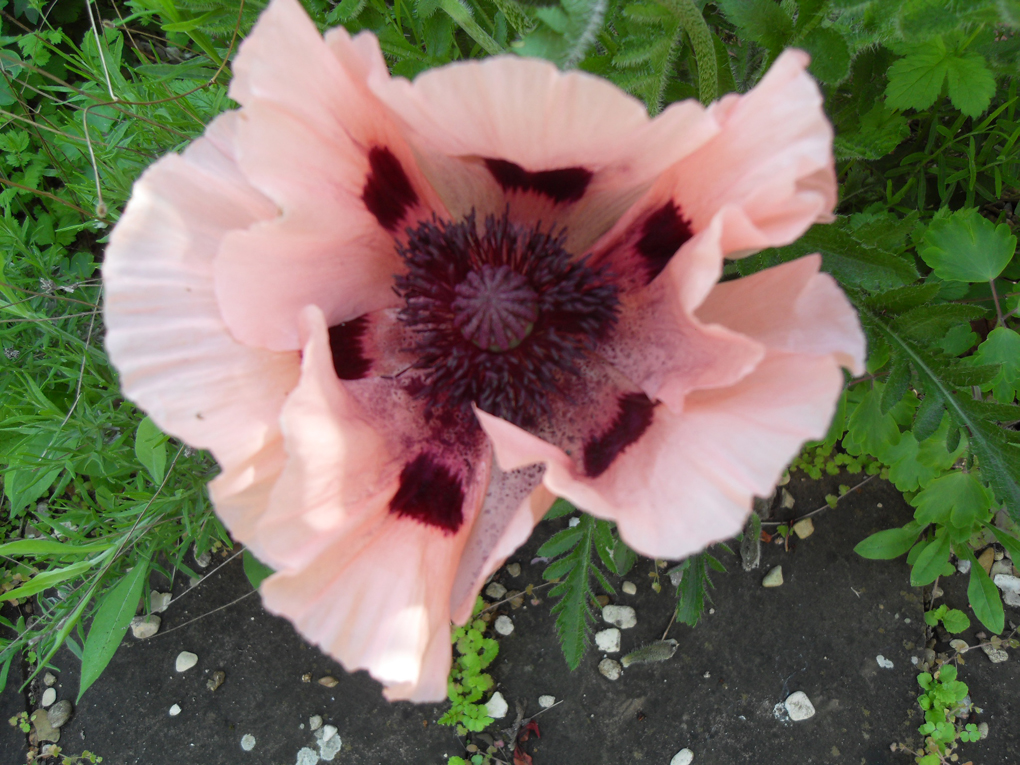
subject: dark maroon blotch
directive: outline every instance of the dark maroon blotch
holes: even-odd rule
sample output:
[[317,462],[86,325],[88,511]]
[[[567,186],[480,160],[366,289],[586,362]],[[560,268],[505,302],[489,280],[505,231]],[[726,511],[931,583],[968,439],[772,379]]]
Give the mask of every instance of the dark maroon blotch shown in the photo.
[[598,477],[608,469],[619,454],[639,439],[652,423],[655,404],[644,393],[629,393],[619,399],[619,410],[615,419],[606,431],[588,441],[584,447],[584,466],[586,474],[592,478]]
[[462,509],[465,494],[459,480],[448,468],[424,452],[406,465],[401,472],[398,489],[390,503],[391,512],[440,529],[449,533],[456,533],[464,521]]
[[337,376],[344,380],[356,380],[368,376],[372,362],[365,351],[363,339],[369,324],[367,317],[362,316],[353,320],[330,327],[328,331],[333,364]]
[[370,168],[363,191],[362,198],[367,208],[377,219],[381,226],[391,232],[395,230],[409,208],[418,203],[418,196],[400,162],[388,148],[376,146],[369,150],[368,157]]
[[582,167],[575,167],[533,172],[528,171],[515,163],[504,160],[487,158],[485,162],[489,171],[504,190],[532,191],[545,196],[557,203],[574,202],[582,198],[593,175],[592,171]]
[[637,252],[645,258],[648,271],[648,281],[650,282],[664,270],[669,261],[680,247],[691,238],[692,234],[689,222],[685,220],[678,207],[673,201],[669,201],[645,220],[641,237],[636,244]]

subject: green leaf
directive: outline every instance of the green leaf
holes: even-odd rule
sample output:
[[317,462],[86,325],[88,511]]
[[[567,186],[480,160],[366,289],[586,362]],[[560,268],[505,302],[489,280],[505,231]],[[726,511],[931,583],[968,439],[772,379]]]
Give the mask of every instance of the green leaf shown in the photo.
[[555,534],[541,546],[537,552],[539,556],[551,558],[560,555],[569,550],[574,548],[584,533],[580,523],[563,529]]
[[998,590],[983,567],[976,560],[969,547],[961,545],[957,552],[972,561],[967,593],[970,605],[975,615],[984,626],[996,634],[1002,633],[1005,625],[1004,611]]
[[249,581],[254,589],[258,589],[263,580],[275,573],[273,569],[259,561],[248,549],[244,549],[242,556],[242,561],[243,569]]
[[857,544],[854,549],[857,554],[867,559],[886,560],[894,559],[909,551],[921,530],[921,525],[912,521],[901,528],[889,529],[872,534]]
[[95,566],[94,561],[81,561],[58,569],[54,569],[37,575],[21,586],[0,594],[0,601],[19,599],[34,595],[65,580],[79,576]]
[[144,558],[137,561],[132,569],[111,589],[104,595],[91,625],[83,647],[80,685],[76,703],[101,674],[111,660],[127,631],[138,605],[149,568],[149,560]]
[[964,612],[957,609],[949,609],[942,618],[943,624],[946,630],[953,634],[959,634],[969,629],[971,623],[969,618]]
[[719,5],[728,19],[739,28],[743,36],[760,44],[776,54],[787,45],[793,32],[793,21],[784,9],[777,3],[770,0],[720,0]]
[[893,321],[894,328],[909,338],[932,344],[936,344],[943,339],[948,331],[961,323],[977,320],[987,315],[988,311],[980,306],[972,304],[951,304],[925,305],[914,308],[899,316]]
[[932,523],[943,525],[950,523],[957,528],[967,528],[990,510],[993,499],[990,492],[970,473],[959,471],[952,471],[934,480],[911,500],[911,504],[916,508],[915,518],[918,523],[926,525]]
[[994,378],[980,386],[983,391],[991,391],[998,402],[1007,404],[1013,402],[1020,391],[1020,334],[1009,328],[1000,326],[992,330],[976,352],[970,359],[975,365],[1001,365],[999,371]]
[[139,461],[146,469],[157,485],[162,483],[165,477],[165,471],[167,458],[166,437],[149,417],[145,417],[138,425],[135,438],[135,454]]
[[83,555],[98,552],[102,552],[113,547],[113,543],[101,542],[82,544],[65,543],[50,540],[36,539],[28,539],[11,542],[0,545],[0,556],[28,555],[39,556],[45,556],[55,558],[74,555]]
[[543,520],[553,520],[573,513],[577,510],[571,503],[561,498],[557,498],[545,515]]
[[911,587],[925,586],[932,583],[938,577],[949,560],[950,550],[950,542],[948,534],[943,533],[927,544],[919,554],[912,568],[910,578]]
[[974,53],[968,53],[962,56],[953,56],[947,59],[948,66],[947,73],[948,91],[951,102],[962,113],[970,117],[977,117],[987,109],[995,92],[995,78],[981,55]]
[[933,221],[925,233],[918,251],[921,257],[939,278],[948,281],[979,282],[989,281],[998,277],[1013,256],[1016,246],[1016,237],[1011,234],[1007,224],[997,226],[985,218],[975,209],[964,209],[944,218]]
[[847,77],[850,71],[851,57],[849,49],[843,36],[833,28],[819,26],[806,35],[799,43],[811,56],[810,72],[820,81],[830,84],[838,83]]
[[947,448],[946,443],[951,424],[950,418],[943,413],[941,423],[937,430],[927,438],[919,443],[913,432],[909,431],[903,433],[898,444],[887,450],[885,457],[889,465],[889,478],[900,491],[907,492],[925,488],[934,480],[947,471],[966,452],[966,444],[957,444],[957,448],[950,452]]
[[677,590],[676,621],[695,627],[704,613],[708,587],[712,586],[708,571],[709,557],[708,553],[703,552],[692,556],[683,561],[675,570],[680,570],[682,574]]
[[910,380],[910,367],[905,357],[897,355],[894,360],[880,399],[880,411],[884,416],[901,400],[907,391]]
[[935,37],[924,42],[907,47],[908,55],[894,62],[887,72],[888,82],[885,94],[888,105],[895,109],[926,109],[934,103],[940,93],[949,68],[946,46],[941,37]]

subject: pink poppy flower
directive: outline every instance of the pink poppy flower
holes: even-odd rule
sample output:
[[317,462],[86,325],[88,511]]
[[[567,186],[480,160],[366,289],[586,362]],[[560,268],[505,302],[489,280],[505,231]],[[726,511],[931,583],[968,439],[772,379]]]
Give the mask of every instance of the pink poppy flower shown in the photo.
[[235,536],[278,572],[261,587],[265,604],[350,669],[365,668],[386,685],[389,699],[444,699],[451,660],[450,621],[466,621],[481,585],[526,538],[557,495],[618,524],[623,540],[644,554],[677,559],[739,532],[755,494],[766,495],[803,441],[823,435],[843,384],[843,365],[859,373],[864,353],[863,333],[846,298],[813,255],[740,280],[719,283],[724,259],[791,242],[813,223],[830,219],[836,193],[829,126],[803,52],[784,53],[754,90],[704,107],[678,102],[652,120],[639,102],[598,78],[511,56],[454,64],[408,80],[390,77],[375,37],[336,29],[321,37],[295,0],[274,0],[238,53],[230,94],[242,107],[219,117],[182,154],[163,157],[142,176],[111,238],[104,267],[108,348],[126,393],[166,431],[215,455],[223,471],[209,486],[215,508]]

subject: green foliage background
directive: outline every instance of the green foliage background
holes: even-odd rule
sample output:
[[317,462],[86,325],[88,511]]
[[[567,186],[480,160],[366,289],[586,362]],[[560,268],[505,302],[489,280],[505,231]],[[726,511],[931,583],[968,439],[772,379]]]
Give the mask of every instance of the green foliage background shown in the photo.
[[[408,76],[459,59],[502,53],[537,56],[603,76],[644,101],[652,114],[677,99],[714,97],[751,88],[786,46],[808,49],[835,128],[840,198],[836,223],[812,228],[799,242],[728,265],[726,277],[745,275],[815,251],[860,311],[870,346],[867,375],[848,382],[828,438],[807,448],[794,467],[813,474],[865,471],[889,478],[917,510],[912,523],[862,540],[859,553],[882,560],[908,554],[912,585],[925,585],[951,570],[951,556],[974,561],[974,552],[994,540],[1020,559],[1016,525],[1020,518],[1020,317],[1020,262],[1015,255],[1020,163],[1017,85],[1020,8],[1018,0],[632,0],[413,0],[304,0],[317,24],[375,31],[394,74]],[[134,0],[86,4],[0,0],[0,346],[1,598],[14,605],[0,619],[0,689],[19,655],[38,671],[64,643],[83,660],[83,677],[98,677],[147,589],[147,572],[193,576],[192,555],[231,543],[207,502],[204,485],[216,472],[212,460],[163,435],[119,394],[116,377],[103,350],[98,271],[104,241],[140,172],[163,153],[182,148],[228,107],[229,58],[265,3],[261,0]],[[575,667],[586,649],[597,588],[612,591],[605,574],[623,574],[635,561],[610,524],[586,517],[546,542],[558,627],[568,662]],[[693,625],[701,615],[715,558],[706,553],[683,562],[676,617]],[[992,632],[1002,632],[1005,615],[997,590],[979,565],[972,565],[969,595],[974,614]]]

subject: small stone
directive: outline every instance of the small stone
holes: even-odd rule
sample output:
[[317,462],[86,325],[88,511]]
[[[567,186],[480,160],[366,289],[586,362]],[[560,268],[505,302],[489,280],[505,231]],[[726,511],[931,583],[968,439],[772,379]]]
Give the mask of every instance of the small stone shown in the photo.
[[679,586],[682,580],[683,572],[682,570],[675,570],[670,572],[669,576],[671,585],[675,588]]
[[246,734],[242,736],[240,744],[242,749],[247,752],[253,750],[256,744],[256,740],[254,736],[250,734]]
[[989,732],[989,727],[987,722],[980,722],[977,727],[979,734],[981,740],[987,739]]
[[211,562],[211,552],[207,550],[202,553],[194,555],[196,565],[201,568],[207,568]]
[[787,712],[792,721],[799,721],[811,718],[815,713],[815,709],[807,695],[801,691],[797,691],[789,696],[784,703]]
[[30,718],[33,726],[36,737],[40,742],[46,741],[55,743],[59,741],[60,735],[60,731],[52,726],[49,722],[47,711],[43,709],[38,709],[33,712]]
[[958,561],[956,567],[959,573],[964,574],[968,574],[971,568],[972,563],[970,559],[963,559]]
[[795,504],[794,498],[786,488],[781,488],[781,507],[785,509],[792,509]]
[[57,679],[51,672],[46,672],[43,677],[43,682],[46,687],[50,687],[55,685]]
[[64,699],[55,703],[48,711],[47,715],[49,723],[53,728],[58,729],[64,725],[70,718],[73,712],[72,703],[68,700]]
[[49,707],[56,701],[56,690],[51,687],[46,689],[43,693],[41,701],[41,704],[44,708]]
[[894,663],[880,654],[876,656],[876,660],[880,668],[887,669],[894,669]]
[[635,595],[637,592],[637,588],[634,583],[629,581],[625,581],[622,585],[622,590],[625,594],[630,595]]
[[317,765],[320,759],[319,755],[315,750],[305,747],[298,751],[295,765]]
[[320,715],[316,715],[309,718],[309,727],[311,731],[315,731],[322,727],[323,723],[323,719]]
[[792,526],[792,531],[801,539],[805,539],[815,532],[813,522],[810,518],[806,518],[799,521]]
[[521,567],[519,563],[510,563],[505,566],[507,572],[509,576],[514,577],[518,577],[521,572]]
[[501,600],[506,594],[508,589],[498,582],[492,582],[487,587],[485,591],[486,596],[495,600]]
[[1008,574],[998,574],[993,579],[994,584],[1002,591],[1004,600],[1006,604],[1014,607],[1020,607],[1020,577],[1013,576]]
[[980,647],[992,663],[1002,663],[1008,660],[1009,656],[1007,652],[1001,648],[985,644]]
[[598,666],[598,670],[603,676],[612,681],[618,680],[622,673],[621,665],[616,661],[607,657],[601,661]]
[[338,731],[337,727],[332,725],[328,725],[323,726],[322,728],[321,741],[328,741],[337,735]]
[[1001,550],[995,549],[994,555],[994,559],[996,562],[1001,561],[1005,557],[1005,553]]
[[599,603],[600,609],[610,604],[610,599],[608,595],[600,595],[596,597],[596,601]]
[[182,712],[181,707],[177,704],[175,704],[170,707],[169,714],[172,718],[177,716]]
[[177,655],[175,662],[175,669],[178,673],[182,673],[195,666],[198,662],[198,658],[196,654],[188,651],[183,651]]
[[337,729],[333,726],[327,725],[322,729],[323,733],[322,738],[319,742],[319,755],[322,761],[331,762],[339,752],[342,746],[341,736],[337,735]]
[[775,567],[769,571],[763,579],[762,586],[766,588],[773,588],[781,586],[784,582],[782,570],[782,565]]
[[543,695],[539,697],[538,702],[539,706],[543,709],[547,709],[553,706],[556,701],[555,696],[549,695]]
[[301,677],[301,682],[306,683],[310,683],[312,679],[312,677],[311,673],[304,673]]
[[225,672],[221,670],[216,670],[206,682],[207,688],[211,691],[215,691],[222,685],[225,680]]
[[676,753],[670,762],[670,765],[689,765],[693,762],[694,756],[692,750],[685,748]]
[[339,682],[335,677],[329,676],[325,676],[316,681],[321,685],[327,688],[333,688],[337,686]]
[[161,613],[167,610],[168,607],[172,598],[171,593],[164,593],[153,591],[150,594],[150,611],[153,613]]
[[621,639],[621,634],[618,628],[609,628],[596,633],[595,637],[595,641],[599,651],[606,653],[614,653],[620,651]]
[[568,526],[571,527],[576,527],[580,522],[580,518],[576,517],[572,517],[568,522]]
[[496,692],[485,705],[487,715],[494,719],[501,719],[505,717],[509,708],[508,704],[500,692]]
[[629,606],[607,605],[602,610],[602,617],[605,622],[613,625],[622,629],[628,629],[636,626],[636,614],[634,608]]
[[986,573],[989,573],[994,562],[995,558],[995,550],[991,547],[987,547],[977,559],[979,564],[984,569]]
[[969,646],[967,642],[961,639],[957,638],[950,641],[949,643],[952,648],[957,651],[962,653],[968,650]]
[[507,615],[501,615],[494,621],[494,628],[497,633],[503,636],[507,636],[513,633],[514,629],[514,623]]
[[157,633],[160,627],[161,622],[161,618],[156,615],[134,617],[130,623],[130,627],[133,637],[139,639],[143,639],[151,637]]
[[990,576],[993,578],[998,575],[1012,575],[1013,567],[1011,560],[996,560],[993,564],[990,571]]

